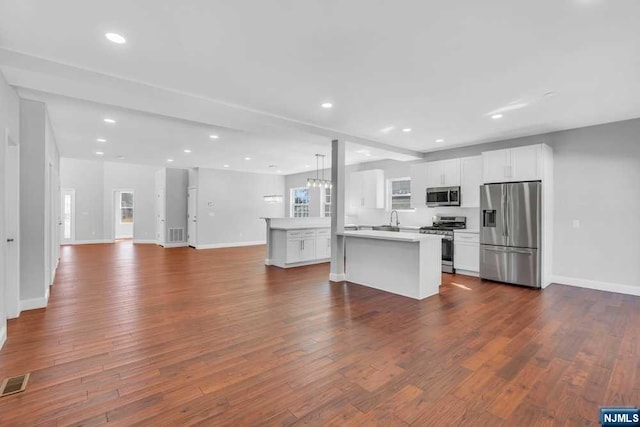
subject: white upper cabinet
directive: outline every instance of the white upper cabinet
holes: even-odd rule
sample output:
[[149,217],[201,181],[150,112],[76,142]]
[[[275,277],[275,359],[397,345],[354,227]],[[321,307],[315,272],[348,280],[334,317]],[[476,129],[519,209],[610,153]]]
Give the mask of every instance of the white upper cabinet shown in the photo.
[[451,159],[427,163],[427,187],[439,187],[460,186],[461,180],[461,166],[460,159]]
[[411,189],[411,208],[426,207],[427,171],[426,163],[419,163],[410,165]]
[[371,208],[384,209],[384,171],[379,169],[372,170],[359,171],[351,173],[349,187],[349,204],[351,208]]
[[483,174],[485,183],[506,182],[542,180],[542,157],[543,153],[541,144],[535,145],[499,150],[490,151],[482,153],[483,163]]
[[482,156],[474,156],[460,159],[461,171],[461,207],[480,207],[480,190],[479,188],[482,184],[483,177],[482,170]]

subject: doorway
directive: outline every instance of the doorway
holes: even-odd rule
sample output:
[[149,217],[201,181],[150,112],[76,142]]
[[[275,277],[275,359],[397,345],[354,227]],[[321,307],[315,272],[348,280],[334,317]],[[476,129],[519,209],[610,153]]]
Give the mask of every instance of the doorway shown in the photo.
[[61,244],[66,245],[73,244],[75,240],[75,189],[67,189],[61,189],[61,215],[62,223]]
[[20,208],[19,190],[20,176],[20,147],[10,136],[6,128],[4,141],[5,155],[4,175],[5,183],[5,198],[4,202],[6,235],[4,280],[5,284],[4,295],[0,295],[5,301],[6,318],[16,318],[20,315],[19,298],[20,268],[20,244],[19,240]]
[[133,190],[118,190],[114,191],[115,197],[114,205],[115,209],[115,215],[114,236],[116,240],[123,239],[133,239],[134,233],[134,194]]
[[196,236],[197,230],[197,188],[188,188],[188,214],[187,235],[188,245],[195,248],[197,244],[197,240]]

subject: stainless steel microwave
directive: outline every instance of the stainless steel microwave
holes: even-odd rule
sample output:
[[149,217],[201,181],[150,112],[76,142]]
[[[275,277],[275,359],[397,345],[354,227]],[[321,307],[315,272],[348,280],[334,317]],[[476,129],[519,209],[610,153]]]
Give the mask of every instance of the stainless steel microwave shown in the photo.
[[454,187],[432,187],[426,189],[426,205],[430,207],[443,206],[460,206],[460,186]]

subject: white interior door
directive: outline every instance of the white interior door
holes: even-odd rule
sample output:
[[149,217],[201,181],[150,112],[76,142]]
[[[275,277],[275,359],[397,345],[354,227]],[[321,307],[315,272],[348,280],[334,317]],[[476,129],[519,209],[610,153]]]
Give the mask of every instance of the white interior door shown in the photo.
[[197,210],[196,189],[191,187],[188,191],[188,224],[187,229],[188,245],[196,248],[197,241],[196,237],[197,229]]
[[75,240],[75,189],[61,189],[61,196],[61,244],[72,244]]
[[6,318],[14,318],[20,315],[19,304],[20,262],[19,252],[20,254],[19,229],[20,218],[19,197],[19,146],[12,141],[7,133],[6,138],[5,177],[5,198],[4,202],[6,238],[5,265],[4,279],[5,283],[4,296],[0,295],[5,301]]

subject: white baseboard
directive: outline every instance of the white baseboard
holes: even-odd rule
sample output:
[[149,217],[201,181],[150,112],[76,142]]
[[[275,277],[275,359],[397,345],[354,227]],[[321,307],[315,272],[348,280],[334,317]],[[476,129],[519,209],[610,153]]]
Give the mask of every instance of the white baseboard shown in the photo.
[[6,341],[7,335],[6,323],[0,327],[0,348],[1,350],[3,346]]
[[551,282],[555,283],[572,286],[592,289],[637,296],[640,296],[640,286],[633,286],[622,284],[589,280],[585,279],[554,275]]
[[267,258],[265,260],[265,265],[269,266],[270,265],[272,264],[271,259]]
[[461,269],[456,269],[455,272],[455,274],[459,274],[464,275],[475,277],[479,277],[479,272],[477,272]]
[[178,242],[174,243],[170,243],[162,244],[160,246],[164,247],[165,248],[172,248],[187,247],[189,246],[187,242]]
[[346,274],[338,274],[330,273],[329,280],[333,282],[341,282],[346,280]]
[[71,243],[73,245],[96,244],[103,244],[114,243],[114,240],[104,239],[99,239],[97,240],[77,240]]
[[28,310],[44,308],[47,306],[48,300],[48,294],[47,297],[38,298],[23,300],[20,301],[20,312]]
[[266,240],[260,241],[236,242],[225,243],[221,243],[201,245],[196,245],[196,249],[200,250],[201,249],[212,249],[223,248],[238,247],[249,246],[262,245],[266,244]]
[[136,244],[156,244],[156,240],[148,239],[133,239],[133,243]]

